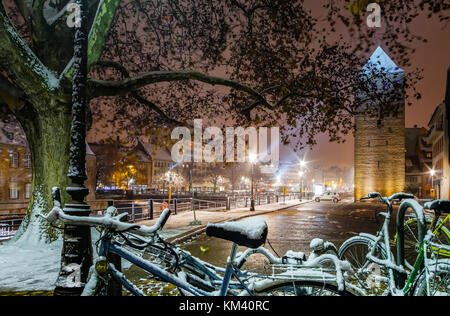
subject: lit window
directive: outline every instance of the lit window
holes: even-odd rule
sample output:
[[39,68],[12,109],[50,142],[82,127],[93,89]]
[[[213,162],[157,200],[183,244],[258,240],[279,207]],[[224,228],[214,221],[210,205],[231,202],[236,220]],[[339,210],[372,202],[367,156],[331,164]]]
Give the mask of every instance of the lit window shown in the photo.
[[28,169],[31,169],[32,168],[31,161],[31,153],[27,152],[26,154],[25,152],[24,159],[24,167]]
[[18,168],[19,157],[19,153],[17,152],[11,152],[10,155],[10,168]]
[[15,183],[11,183],[10,186],[10,199],[17,199],[18,197],[18,193],[17,184]]
[[25,188],[25,198],[27,198],[27,199],[31,197],[31,183],[26,183]]

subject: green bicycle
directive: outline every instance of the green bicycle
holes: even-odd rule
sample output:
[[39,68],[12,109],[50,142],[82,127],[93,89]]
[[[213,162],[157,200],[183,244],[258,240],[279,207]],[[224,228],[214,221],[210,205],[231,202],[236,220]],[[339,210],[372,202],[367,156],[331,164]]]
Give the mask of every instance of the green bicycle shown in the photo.
[[[413,265],[420,249],[420,245],[418,235],[418,222],[416,217],[412,214],[406,217],[404,224],[405,238],[405,265],[409,270],[413,270]],[[431,216],[425,215],[425,225],[432,230],[434,237],[434,242],[438,244],[450,246],[450,231],[447,227],[450,223],[450,213],[443,220],[439,218],[436,223],[433,223],[434,218]],[[441,257],[450,259],[450,252],[441,249],[439,255]],[[431,247],[427,251],[432,251],[436,254],[438,250]],[[397,236],[396,234],[394,241],[396,243]]]
[[[382,228],[376,235],[364,234],[351,238],[342,245],[339,251],[339,259],[349,261],[357,272],[347,280],[362,289],[368,295],[449,295],[450,291],[449,283],[450,267],[450,260],[441,258],[443,253],[450,251],[450,247],[436,242],[432,232],[436,230],[440,215],[450,213],[450,201],[435,201],[426,205],[427,209],[434,210],[435,215],[431,226],[432,230],[426,235],[425,217],[422,206],[416,201],[412,199],[410,194],[398,193],[390,197],[384,197],[375,192],[362,199],[371,199],[378,198],[387,205],[387,212],[381,214],[386,218]],[[408,209],[412,209],[417,220],[417,236],[420,247],[412,271],[407,271],[405,263],[405,214]],[[390,249],[389,225],[392,214],[392,201],[407,199],[400,205],[397,216],[397,237],[396,241],[397,255],[397,262],[395,262],[394,257]]]

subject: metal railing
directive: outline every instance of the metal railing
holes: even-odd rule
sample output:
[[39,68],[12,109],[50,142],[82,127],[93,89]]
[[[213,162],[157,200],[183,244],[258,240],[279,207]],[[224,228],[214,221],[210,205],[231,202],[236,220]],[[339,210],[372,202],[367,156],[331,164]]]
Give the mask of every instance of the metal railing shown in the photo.
[[4,241],[9,239],[13,237],[16,233],[22,222],[25,215],[24,213],[20,213],[16,214],[0,214],[0,241]]
[[[250,206],[251,196],[233,195],[220,200],[210,200],[194,198],[181,198],[173,199],[169,202],[164,199],[130,200],[94,201],[91,203],[96,205],[96,208],[92,210],[91,216],[102,216],[108,205],[114,205],[120,214],[124,213],[128,214],[127,218],[128,222],[136,222],[144,220],[150,220],[159,217],[163,210],[167,207],[171,209],[174,215],[180,212],[185,212],[193,210],[198,211],[224,211],[239,208],[245,208]],[[25,213],[16,214],[0,214],[0,242],[13,237],[22,222]],[[265,205],[284,202],[299,199],[299,193],[292,193],[285,196],[281,195],[267,194],[259,194],[255,196],[255,205]]]

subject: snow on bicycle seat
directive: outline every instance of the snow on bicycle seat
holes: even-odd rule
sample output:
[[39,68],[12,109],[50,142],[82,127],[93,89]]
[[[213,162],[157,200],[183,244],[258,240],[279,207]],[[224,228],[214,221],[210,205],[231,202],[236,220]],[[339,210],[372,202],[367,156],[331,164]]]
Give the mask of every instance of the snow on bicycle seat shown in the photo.
[[450,214],[450,200],[446,200],[442,199],[443,200],[437,200],[430,202],[425,203],[424,208],[424,209],[428,209],[437,211],[444,214]]
[[257,248],[261,246],[265,243],[268,231],[268,228],[265,220],[261,217],[254,217],[249,219],[237,222],[228,222],[216,224],[208,223],[206,230],[206,234],[211,237],[215,237],[231,241],[240,246],[251,248]]

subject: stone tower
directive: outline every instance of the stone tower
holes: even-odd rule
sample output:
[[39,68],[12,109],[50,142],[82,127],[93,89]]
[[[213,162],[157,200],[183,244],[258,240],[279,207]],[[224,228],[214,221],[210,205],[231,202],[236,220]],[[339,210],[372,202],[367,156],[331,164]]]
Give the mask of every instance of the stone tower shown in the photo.
[[[368,89],[359,88],[356,95],[361,105],[355,118],[356,125],[354,157],[355,173],[354,177],[355,191],[355,201],[371,192],[379,192],[384,196],[388,196],[394,193],[403,191],[405,184],[405,112],[404,71],[395,65],[382,48],[378,47],[360,73],[368,78],[372,89],[376,90],[378,94],[385,97],[376,98],[369,96]],[[377,116],[376,109],[380,107],[380,102],[390,102],[389,105],[398,109],[394,115],[390,114]],[[379,75],[371,81],[373,70],[378,73],[382,73],[385,79],[380,79]],[[392,83],[396,82],[396,88]],[[384,99],[390,101],[380,101]]]

